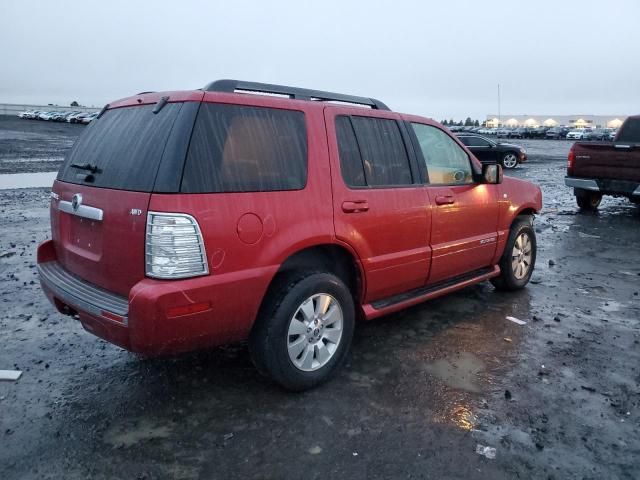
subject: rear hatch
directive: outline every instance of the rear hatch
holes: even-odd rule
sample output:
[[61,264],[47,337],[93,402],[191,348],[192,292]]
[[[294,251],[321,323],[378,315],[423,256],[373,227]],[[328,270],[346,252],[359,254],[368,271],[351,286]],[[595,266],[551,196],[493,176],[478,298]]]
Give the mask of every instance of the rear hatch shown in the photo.
[[52,190],[51,215],[52,236],[58,260],[65,269],[89,282],[126,297],[132,286],[145,277],[145,237],[147,210],[152,192],[175,193],[178,189],[190,134],[199,102],[186,100],[201,100],[202,92],[189,95],[179,94],[164,95],[167,101],[158,94],[146,95],[120,102],[91,123],[76,142],[60,170]]

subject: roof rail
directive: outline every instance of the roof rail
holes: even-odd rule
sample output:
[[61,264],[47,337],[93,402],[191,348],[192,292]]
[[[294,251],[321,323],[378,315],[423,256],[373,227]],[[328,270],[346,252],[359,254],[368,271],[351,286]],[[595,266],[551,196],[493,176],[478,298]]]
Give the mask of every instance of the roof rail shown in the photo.
[[384,103],[373,98],[355,96],[316,90],[278,85],[227,79],[212,82],[206,85],[203,90],[209,92],[220,92],[233,93],[237,91],[258,92],[285,95],[292,99],[307,100],[334,101],[368,106],[373,109],[384,110],[391,110]]

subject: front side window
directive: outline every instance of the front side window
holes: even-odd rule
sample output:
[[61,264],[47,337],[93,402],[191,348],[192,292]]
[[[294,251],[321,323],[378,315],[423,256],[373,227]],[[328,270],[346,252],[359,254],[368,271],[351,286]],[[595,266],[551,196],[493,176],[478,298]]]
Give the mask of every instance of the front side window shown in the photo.
[[289,190],[300,190],[306,185],[307,171],[307,137],[304,114],[298,111],[235,105],[203,103],[198,114],[187,156],[182,182],[182,192],[189,193],[246,192],[259,192]]
[[469,157],[463,149],[444,132],[438,128],[423,124],[411,123],[416,136],[426,165],[430,184],[452,185],[469,184],[473,183],[473,174]]

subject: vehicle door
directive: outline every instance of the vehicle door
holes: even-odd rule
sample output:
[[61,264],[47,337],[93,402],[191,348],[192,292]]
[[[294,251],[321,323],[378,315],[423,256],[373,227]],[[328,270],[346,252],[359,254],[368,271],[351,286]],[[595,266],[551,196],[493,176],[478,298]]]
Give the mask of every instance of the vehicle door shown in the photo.
[[325,111],[332,175],[335,232],[338,240],[348,244],[358,255],[365,273],[366,291],[364,301],[369,302],[423,286],[428,276],[430,264],[429,230],[431,219],[431,205],[419,177],[419,168],[406,130],[398,114],[386,111],[327,106]]
[[477,183],[474,179],[474,167],[472,160],[462,146],[443,130],[434,124],[422,123],[413,121],[409,125],[421,166],[425,168],[426,189],[432,204],[431,246],[432,250],[431,269],[427,284],[433,284],[485,268],[490,266],[496,250],[498,234],[498,217],[499,211],[497,202],[498,190],[496,185]]

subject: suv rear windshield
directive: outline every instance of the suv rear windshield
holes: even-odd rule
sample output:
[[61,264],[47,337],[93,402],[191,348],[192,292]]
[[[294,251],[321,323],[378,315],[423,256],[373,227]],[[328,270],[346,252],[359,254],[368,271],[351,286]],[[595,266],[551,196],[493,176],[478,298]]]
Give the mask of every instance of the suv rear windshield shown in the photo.
[[[156,175],[163,152],[174,122],[181,107],[182,103],[169,103],[156,114],[153,113],[154,105],[135,106],[108,110],[98,119],[92,121],[75,143],[57,177],[61,181],[98,187],[148,192],[153,190]],[[93,173],[88,168],[98,169]],[[89,166],[83,169],[78,166]]]
[[258,192],[302,189],[306,185],[307,171],[307,137],[304,113],[299,111],[235,105],[203,103],[200,108],[193,132],[184,170],[181,192],[188,193],[247,192]]

